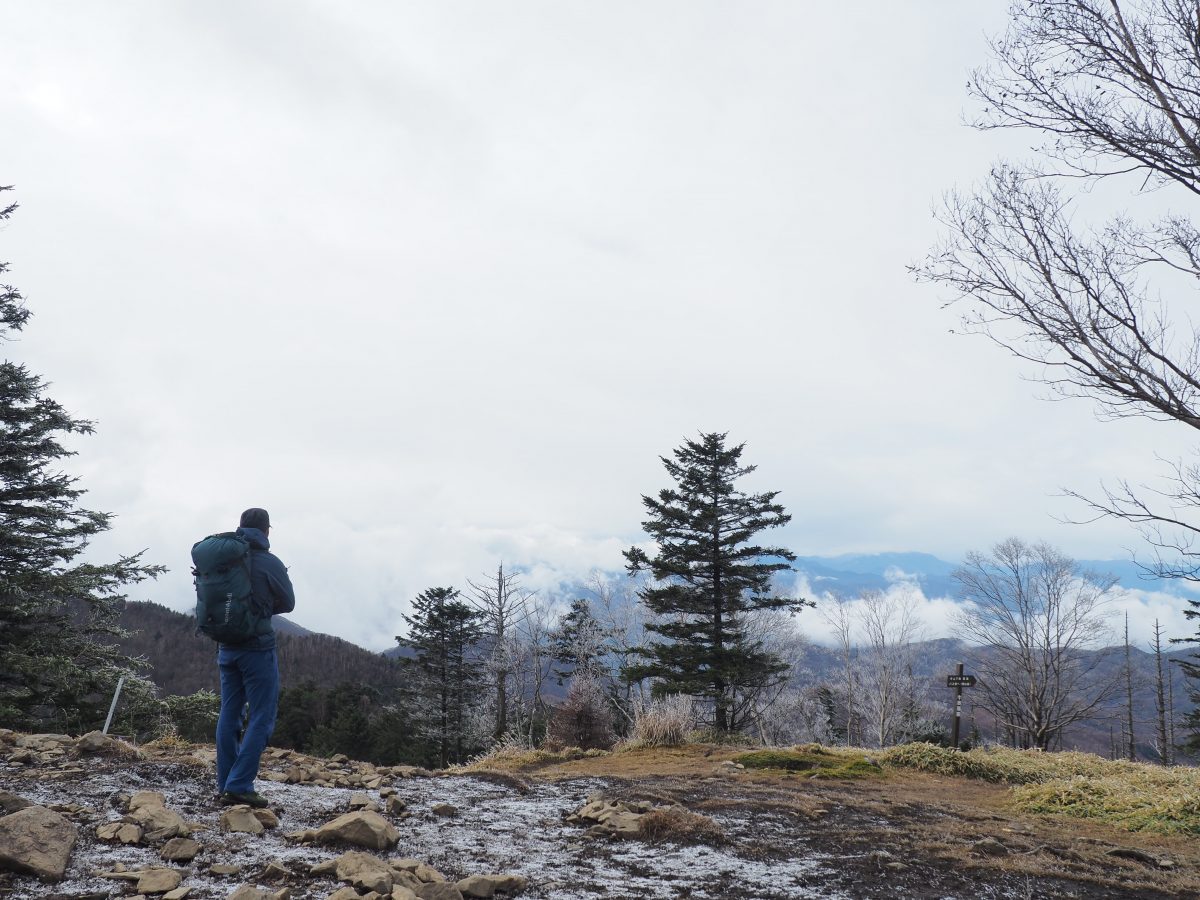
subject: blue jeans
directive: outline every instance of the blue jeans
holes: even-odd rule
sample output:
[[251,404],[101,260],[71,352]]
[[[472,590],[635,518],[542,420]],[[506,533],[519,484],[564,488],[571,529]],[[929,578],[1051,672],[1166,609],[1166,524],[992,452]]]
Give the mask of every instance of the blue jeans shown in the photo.
[[[278,705],[279,679],[276,649],[252,650],[221,646],[218,653],[221,690],[221,707],[216,732],[218,790],[239,793],[253,792],[261,755],[274,729]],[[249,703],[249,719],[244,733],[239,737],[243,707]]]

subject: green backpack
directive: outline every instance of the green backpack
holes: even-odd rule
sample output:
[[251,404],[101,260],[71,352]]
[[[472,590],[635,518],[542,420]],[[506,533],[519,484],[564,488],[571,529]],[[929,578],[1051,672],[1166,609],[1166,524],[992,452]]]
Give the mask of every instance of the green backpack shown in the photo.
[[209,536],[193,545],[191,552],[194,567],[192,571],[197,595],[195,615],[198,630],[223,644],[237,644],[246,642],[257,634],[261,618],[254,604],[251,578],[250,543],[236,533],[229,532]]

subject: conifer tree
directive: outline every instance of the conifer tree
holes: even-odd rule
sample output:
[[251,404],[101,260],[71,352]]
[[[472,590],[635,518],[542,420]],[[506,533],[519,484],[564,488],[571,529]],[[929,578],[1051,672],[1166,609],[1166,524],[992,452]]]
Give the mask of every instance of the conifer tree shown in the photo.
[[[1182,724],[1186,730],[1187,734],[1180,748],[1192,753],[1200,751],[1200,651],[1186,657],[1174,660],[1179,666],[1188,682],[1188,695],[1195,706],[1182,718]],[[1200,620],[1200,601],[1189,598],[1186,602],[1189,608],[1182,611],[1188,620]],[[1172,638],[1170,643],[1200,644],[1200,631],[1196,635],[1186,638]]]
[[569,612],[562,617],[552,635],[552,655],[554,660],[567,668],[557,668],[553,671],[561,685],[565,677],[582,677],[588,679],[598,679],[603,673],[606,635],[603,627],[592,613],[589,601],[584,598],[578,598],[572,602]]
[[[140,552],[105,565],[79,561],[90,539],[110,528],[111,515],[78,507],[83,492],[76,479],[57,470],[56,463],[74,454],[60,443],[61,436],[92,433],[93,423],[73,417],[45,394],[46,383],[22,365],[7,359],[0,364],[0,726],[27,729],[83,730],[101,725],[109,696],[120,674],[135,679],[135,661],[123,655],[113,644],[123,633],[117,622],[125,599],[122,588],[164,572],[163,567],[142,565]],[[0,342],[22,330],[30,316],[20,292],[10,285],[0,283]],[[9,218],[17,206],[0,206],[0,222]],[[8,270],[8,263],[0,263],[0,277]]]
[[399,643],[416,651],[416,658],[408,662],[419,674],[416,690],[420,694],[415,716],[436,747],[441,766],[464,761],[467,750],[468,713],[482,684],[482,669],[476,656],[477,646],[483,635],[483,616],[460,598],[460,592],[451,587],[435,587],[424,591],[414,599],[413,615],[403,617],[409,628],[408,638],[396,636]]
[[659,546],[653,558],[636,546],[625,552],[629,574],[648,570],[654,581],[638,594],[658,619],[647,627],[665,640],[652,642],[645,651],[646,662],[633,668],[636,675],[658,679],[653,689],[657,695],[677,693],[706,698],[713,704],[713,723],[718,732],[739,731],[748,725],[754,697],[778,679],[788,666],[749,635],[747,616],[766,609],[796,611],[812,602],[773,594],[771,580],[775,573],[789,569],[796,555],[785,549],[752,543],[758,532],[785,525],[791,518],[775,500],[778,492],[748,494],[736,488],[735,481],[756,469],[739,462],[745,445],[725,447],[726,433],[709,433],[674,450],[673,457],[661,459],[675,486],[642,500],[650,516],[642,525]]

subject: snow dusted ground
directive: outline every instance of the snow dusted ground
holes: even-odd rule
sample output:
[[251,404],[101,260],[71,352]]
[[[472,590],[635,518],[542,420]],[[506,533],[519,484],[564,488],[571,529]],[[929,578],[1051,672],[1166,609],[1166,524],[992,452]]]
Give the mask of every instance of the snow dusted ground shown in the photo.
[[[712,814],[731,840],[725,847],[685,846],[585,838],[583,828],[562,821],[590,797],[611,787],[604,779],[590,779],[520,786],[468,775],[399,779],[394,784],[412,816],[396,823],[402,836],[399,845],[384,856],[413,857],[429,863],[453,880],[475,873],[513,873],[528,876],[531,887],[521,896],[551,900],[642,898],[725,900],[729,898],[834,898],[847,896],[831,888],[839,861],[806,851],[798,835],[794,852],[763,854],[755,836],[792,826],[781,817],[726,810]],[[120,863],[130,869],[163,864],[154,848],[97,842],[95,826],[122,818],[126,797],[138,790],[161,790],[170,808],[201,827],[193,836],[204,849],[191,864],[179,865],[192,897],[223,897],[243,882],[270,888],[289,886],[293,898],[325,898],[339,886],[333,880],[308,877],[308,866],[350,848],[301,846],[283,839],[284,832],[316,827],[348,810],[351,790],[260,781],[260,789],[281,819],[280,828],[257,837],[222,833],[208,769],[198,765],[104,760],[80,775],[34,780],[17,768],[0,769],[0,788],[44,806],[80,805],[84,810],[70,815],[81,829],[66,880],[53,886],[11,875],[0,876],[0,896],[17,900],[54,897],[115,897],[134,895],[133,885],[94,876]],[[257,877],[272,859],[282,863],[291,874],[285,881],[270,882]],[[207,870],[214,863],[239,863],[244,869],[236,876],[215,876]],[[429,809],[436,803],[453,803],[459,813],[453,818],[436,817]]]

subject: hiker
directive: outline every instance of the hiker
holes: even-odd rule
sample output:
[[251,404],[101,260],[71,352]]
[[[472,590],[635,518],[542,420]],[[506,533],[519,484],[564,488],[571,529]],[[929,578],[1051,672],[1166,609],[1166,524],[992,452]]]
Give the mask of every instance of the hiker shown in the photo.
[[[245,804],[260,808],[268,806],[266,799],[254,791],[261,755],[275,726],[279,691],[279,679],[275,638],[271,618],[275,614],[291,612],[295,605],[293,588],[283,563],[269,549],[270,518],[266,509],[251,508],[242,513],[236,533],[213,536],[193,547],[193,559],[197,561],[197,590],[201,598],[201,564],[196,550],[207,542],[224,539],[227,544],[237,542],[248,546],[242,558],[249,561],[239,569],[249,575],[248,615],[237,631],[227,632],[206,628],[198,610],[199,627],[219,640],[218,658],[221,692],[221,708],[216,730],[217,764],[217,786],[222,805]],[[242,734],[242,709],[248,705],[248,719]],[[228,593],[230,606],[235,602],[233,590]],[[226,606],[223,622],[231,620]]]

